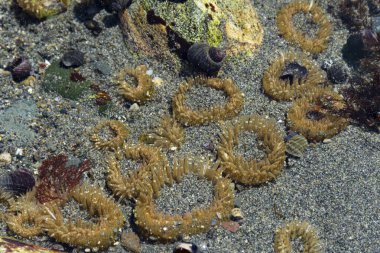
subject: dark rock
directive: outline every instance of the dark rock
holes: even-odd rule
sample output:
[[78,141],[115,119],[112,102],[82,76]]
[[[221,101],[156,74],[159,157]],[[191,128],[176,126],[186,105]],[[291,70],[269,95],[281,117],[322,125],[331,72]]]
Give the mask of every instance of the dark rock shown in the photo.
[[331,66],[331,67],[327,69],[327,75],[330,81],[336,84],[339,84],[346,83],[349,77],[348,70],[343,64],[335,63]]
[[280,79],[289,81],[291,85],[296,81],[299,82],[307,76],[308,72],[306,68],[306,67],[303,66],[296,62],[289,62],[285,67],[281,75],[280,74]]
[[66,52],[63,56],[61,60],[62,65],[66,67],[77,67],[82,66],[85,62],[84,55],[85,54],[78,50],[73,50]]

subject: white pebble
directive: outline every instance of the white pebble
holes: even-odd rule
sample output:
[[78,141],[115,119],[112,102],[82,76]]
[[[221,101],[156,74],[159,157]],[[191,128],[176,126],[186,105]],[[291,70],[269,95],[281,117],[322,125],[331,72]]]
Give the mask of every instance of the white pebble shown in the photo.
[[137,103],[133,103],[135,104],[132,104],[129,110],[132,111],[138,111],[139,109],[139,105]]
[[152,75],[153,74],[153,70],[152,69],[148,69],[150,70],[147,70],[146,74],[148,75]]
[[23,156],[23,149],[19,148],[17,148],[15,154],[17,156]]

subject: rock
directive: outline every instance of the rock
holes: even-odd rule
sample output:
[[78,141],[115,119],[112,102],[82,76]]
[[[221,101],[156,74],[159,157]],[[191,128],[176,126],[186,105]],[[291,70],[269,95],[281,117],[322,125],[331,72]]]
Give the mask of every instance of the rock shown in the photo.
[[0,155],[0,164],[6,164],[6,165],[11,163],[12,161],[12,157],[10,153],[6,152],[2,153]]
[[137,103],[133,103],[135,104],[132,104],[129,110],[135,112],[139,110],[139,105]]
[[372,18],[372,31],[373,31],[378,34],[380,34],[380,16],[375,16],[373,17]]
[[344,64],[340,63],[333,63],[330,68],[327,69],[327,75],[330,81],[336,84],[341,84],[346,83],[349,77],[348,70],[346,66]]
[[240,224],[234,221],[225,221],[221,223],[221,226],[225,229],[233,233],[237,232],[240,227]]
[[123,231],[121,235],[121,244],[125,249],[130,251],[134,253],[140,253],[141,251],[141,246],[139,237],[133,232],[129,232]]
[[244,218],[243,216],[240,208],[233,208],[231,212],[231,219],[234,221],[242,220]]
[[111,67],[105,62],[101,61],[96,61],[93,65],[93,66],[95,69],[95,70],[104,75],[110,75],[112,71]]

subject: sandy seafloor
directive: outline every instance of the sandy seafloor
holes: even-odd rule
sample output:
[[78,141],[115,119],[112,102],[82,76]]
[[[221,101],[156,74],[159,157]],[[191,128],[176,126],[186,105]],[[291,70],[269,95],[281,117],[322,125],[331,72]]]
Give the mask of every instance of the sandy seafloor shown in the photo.
[[[85,174],[84,180],[105,188],[105,153],[94,149],[89,137],[92,127],[102,120],[110,118],[124,121],[130,130],[127,143],[136,143],[140,134],[158,124],[160,116],[169,112],[172,97],[179,85],[186,77],[183,73],[189,72],[187,63],[178,61],[174,64],[157,59],[131,56],[126,48],[120,28],[116,26],[105,27],[102,20],[110,14],[103,10],[94,17],[101,22],[103,30],[97,38],[78,20],[74,17],[72,9],[51,19],[41,22],[31,21],[8,1],[0,0],[0,65],[4,66],[16,55],[25,55],[31,60],[35,71],[39,62],[58,59],[71,47],[85,52],[86,64],[79,69],[88,79],[95,82],[112,96],[114,107],[104,115],[100,115],[89,91],[80,101],[69,101],[56,94],[43,92],[39,82],[32,86],[23,87],[12,82],[10,77],[0,76],[0,153],[8,152],[13,156],[12,164],[0,167],[0,174],[22,167],[36,171],[42,161],[50,155],[62,153],[68,154],[74,163],[85,158],[90,159],[92,166],[91,171]],[[220,227],[213,228],[207,233],[189,237],[190,241],[203,248],[203,252],[273,252],[274,230],[289,220],[297,219],[309,221],[318,232],[324,252],[380,252],[380,136],[356,126],[351,125],[327,143],[312,144],[301,159],[290,158],[287,166],[275,181],[256,187],[236,186],[236,202],[245,217],[237,233],[232,233]],[[273,101],[263,94],[261,87],[261,79],[269,61],[282,52],[298,48],[291,45],[279,36],[275,23],[276,12],[286,1],[269,0],[265,1],[253,1],[265,31],[264,40],[260,48],[253,56],[243,60],[228,60],[218,75],[223,78],[232,78],[245,95],[244,108],[240,115],[247,115],[255,113],[275,119],[285,131],[285,114],[291,103]],[[156,76],[163,79],[163,85],[159,87],[153,99],[135,111],[129,111],[127,104],[117,91],[117,87],[112,83],[112,77],[126,65],[134,66],[146,63]],[[212,199],[212,187],[206,182],[188,176],[186,182],[175,186],[174,190],[166,187],[157,202],[161,209],[184,211],[194,206],[205,205]],[[186,142],[180,150],[170,154],[171,158],[187,155],[215,157],[215,153],[204,148],[212,140],[216,140],[220,128],[216,123],[206,126],[186,128]],[[333,30],[328,49],[314,58],[320,66],[325,60],[342,61],[341,49],[349,33],[333,13],[337,11],[336,6],[328,1],[317,1],[325,10],[329,10],[329,17],[333,24]],[[223,98],[219,92],[196,90],[191,97],[195,98],[197,94],[204,97],[186,101],[195,108],[201,106],[198,102],[212,104],[223,103],[217,99]],[[142,252],[171,252],[175,245],[149,242],[142,237]],[[122,202],[121,207],[127,218],[124,228],[127,232],[136,228],[131,224],[132,202]],[[26,241],[49,247],[60,245],[46,236],[39,236]],[[111,74],[97,74],[94,66],[97,61],[111,67]],[[255,152],[255,135],[248,136],[246,143],[251,146],[246,155]],[[81,216],[78,206],[72,205],[66,211],[73,216]],[[109,248],[106,252],[126,252],[120,244]],[[0,235],[12,235],[5,225],[0,224]],[[23,149],[23,155],[16,157],[15,153],[18,148]],[[75,248],[74,252],[84,251]],[[13,124],[8,120],[15,120]]]

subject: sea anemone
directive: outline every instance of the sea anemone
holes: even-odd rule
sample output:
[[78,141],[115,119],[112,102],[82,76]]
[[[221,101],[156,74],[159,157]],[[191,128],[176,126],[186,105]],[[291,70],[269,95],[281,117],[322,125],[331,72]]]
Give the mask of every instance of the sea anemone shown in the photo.
[[160,122],[160,126],[150,132],[144,134],[140,136],[139,140],[144,143],[157,147],[165,149],[174,150],[180,147],[183,142],[185,138],[184,129],[180,126],[176,120],[167,116],[163,116]]
[[[277,26],[281,35],[287,40],[295,43],[300,45],[303,50],[316,54],[321,52],[326,49],[328,40],[331,32],[331,24],[321,8],[312,1],[310,3],[296,0],[286,5],[278,12],[277,17]],[[301,31],[297,30],[293,23],[293,16],[301,12],[306,14],[310,12],[313,23],[319,25],[319,29],[316,33],[316,35],[310,38]]]
[[265,72],[263,78],[263,88],[265,93],[269,96],[277,100],[292,100],[297,97],[301,96],[312,87],[316,86],[324,81],[322,72],[314,62],[303,54],[297,54],[290,52],[292,53],[281,54],[281,56],[274,60],[270,66]]
[[[266,119],[257,115],[253,115],[239,118],[231,127],[224,129],[218,148],[218,159],[222,168],[227,176],[236,182],[248,185],[257,185],[274,179],[279,175],[284,165],[285,159],[285,145],[282,134],[277,126],[275,122]],[[266,156],[260,160],[248,160],[242,156],[234,153],[234,148],[239,142],[239,134],[244,131],[254,132],[260,140],[264,143],[266,151]]]
[[[153,94],[154,90],[154,84],[151,76],[147,74],[148,67],[144,65],[140,65],[134,69],[128,67],[122,70],[117,76],[115,80],[120,89],[121,95],[125,97],[127,100],[138,103],[143,103],[151,98]],[[135,78],[137,82],[137,86],[134,86],[128,83],[125,79],[127,75],[131,76]]]
[[318,237],[314,229],[310,226],[308,222],[302,221],[304,222],[298,221],[291,221],[284,226],[276,230],[274,246],[275,253],[288,253],[292,252],[292,241],[299,237],[301,238],[303,245],[303,252],[312,253],[317,253],[321,252],[321,250]]
[[[121,157],[121,150],[127,137],[129,132],[123,123],[119,121],[115,120],[105,120],[96,125],[93,131],[93,133],[90,140],[94,142],[96,148],[101,149],[107,149],[112,151],[116,153],[118,157]],[[101,137],[102,133],[101,132],[105,129],[111,130],[114,136],[110,137],[109,139],[105,139]]]
[[[242,92],[231,79],[209,78],[196,77],[196,78],[188,80],[180,85],[179,89],[173,99],[173,110],[174,118],[184,125],[201,125],[212,121],[229,119],[237,115],[242,109],[244,101]],[[185,105],[186,96],[185,95],[192,87],[197,85],[201,85],[215,89],[224,91],[229,98],[227,103],[223,107],[219,106],[193,111]]]
[[60,204],[50,203],[45,208],[51,215],[45,219],[44,226],[50,236],[56,240],[73,246],[86,247],[94,249],[105,248],[113,244],[116,238],[117,231],[123,226],[125,219],[121,210],[117,204],[111,199],[106,196],[99,188],[85,184],[78,186],[71,191],[69,197],[73,199],[81,205],[84,209],[88,211],[89,215],[97,217],[97,223],[86,222],[82,220],[70,221],[66,221],[60,209],[61,205]]
[[[180,236],[187,236],[208,231],[211,225],[213,220],[224,219],[228,218],[234,205],[234,194],[230,179],[222,178],[222,171],[218,168],[220,164],[217,163],[211,166],[200,162],[191,161],[185,158],[175,162],[171,169],[164,163],[153,168],[154,174],[154,179],[149,183],[145,182],[140,185],[140,189],[141,193],[137,199],[134,212],[136,220],[136,224],[149,236],[153,236],[165,240],[172,240]],[[179,183],[187,173],[192,173],[200,177],[211,181],[214,186],[214,200],[208,207],[195,209],[182,215],[170,215],[157,211],[154,201],[155,196],[159,194],[160,189],[166,184],[171,185],[176,182]]]
[[340,112],[344,110],[346,106],[344,102],[343,97],[329,88],[315,88],[310,91],[304,97],[297,99],[289,110],[287,116],[288,125],[291,130],[301,134],[306,137],[310,141],[321,141],[327,138],[330,138],[340,132],[347,126],[348,122],[346,117],[342,116]]
[[[138,185],[144,180],[151,179],[152,177],[151,171],[149,166],[158,162],[167,161],[163,155],[160,150],[156,148],[143,145],[133,145],[126,147],[125,145],[121,151],[123,155],[126,159],[138,160],[142,160],[142,164],[138,169],[134,170],[127,168],[121,168],[120,163],[115,156],[111,155],[108,159],[108,169],[107,184],[112,191],[115,196],[122,198],[130,199],[134,197],[137,197],[139,193],[138,189]],[[122,175],[122,171],[128,171],[127,175]]]

